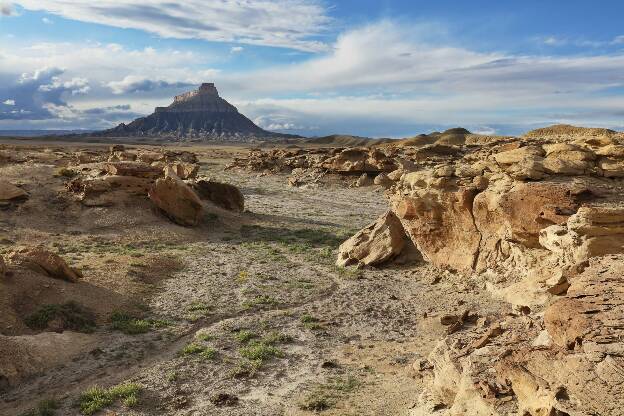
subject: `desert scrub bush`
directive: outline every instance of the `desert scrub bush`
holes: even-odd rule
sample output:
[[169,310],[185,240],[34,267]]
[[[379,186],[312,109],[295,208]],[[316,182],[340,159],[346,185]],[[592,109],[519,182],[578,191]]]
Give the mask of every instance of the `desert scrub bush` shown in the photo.
[[20,414],[19,416],[52,416],[56,415],[56,411],[59,407],[59,403],[55,400],[51,399],[46,399],[48,400],[43,400],[38,403],[36,407]]
[[262,341],[267,344],[270,345],[281,344],[288,343],[293,341],[293,338],[290,336],[276,331],[272,331],[267,334],[268,335],[263,336]]
[[78,406],[82,414],[87,416],[92,415],[102,409],[111,405],[117,401],[121,401],[122,404],[127,407],[132,407],[138,404],[138,397],[141,390],[141,386],[135,383],[125,383],[107,389],[96,386],[89,389],[81,394],[78,400]]
[[352,392],[360,385],[359,381],[352,376],[343,377],[338,377],[330,379],[326,383],[316,385],[311,392],[307,394],[299,404],[299,409],[318,412],[326,410],[334,406],[339,399]]
[[335,405],[335,401],[329,397],[328,397],[322,392],[316,391],[308,394],[299,404],[299,408],[303,410],[315,412],[321,412],[327,410],[331,408]]
[[32,329],[42,330],[47,328],[50,322],[54,321],[58,321],[63,329],[73,330],[78,332],[89,333],[94,332],[96,325],[95,318],[91,312],[76,302],[70,301],[63,304],[50,304],[42,306],[39,310],[28,316],[25,320],[26,325]]
[[134,335],[146,333],[155,328],[161,328],[169,325],[169,322],[163,320],[141,319],[135,317],[124,312],[115,311],[111,315],[110,320],[112,329],[117,330],[129,335]]
[[250,341],[247,345],[240,348],[239,352],[242,357],[246,358],[251,361],[258,361],[261,363],[265,362],[265,361],[275,357],[280,357],[284,355],[281,350],[274,346],[269,344],[264,341]]
[[201,345],[197,343],[190,343],[183,348],[180,352],[180,355],[185,356],[193,355],[197,355],[203,358],[211,360],[217,357],[217,352],[214,348]]
[[214,336],[206,333],[200,333],[196,334],[195,338],[200,341],[210,341],[214,339]]
[[257,334],[251,331],[247,330],[239,330],[236,334],[236,338],[238,342],[244,344],[248,342],[254,338],[258,338]]
[[339,277],[349,279],[358,279],[362,277],[362,271],[354,268],[348,267],[335,266],[335,270]]
[[230,376],[237,378],[252,377],[259,371],[262,366],[263,362],[259,360],[253,360],[241,359],[238,363],[233,369],[230,373]]

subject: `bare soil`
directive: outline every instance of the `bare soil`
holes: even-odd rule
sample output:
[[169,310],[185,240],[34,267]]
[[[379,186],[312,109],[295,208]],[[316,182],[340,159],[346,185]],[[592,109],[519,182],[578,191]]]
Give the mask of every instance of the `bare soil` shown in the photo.
[[[361,270],[341,269],[334,267],[337,245],[388,209],[381,188],[349,188],[342,183],[307,189],[289,187],[285,176],[253,174],[222,170],[243,149],[234,147],[193,147],[200,157],[201,175],[239,186],[245,197],[246,211],[241,214],[224,212],[206,217],[197,228],[185,228],[169,222],[146,200],[127,206],[88,208],[72,200],[63,186],[66,179],[54,175],[56,169],[78,145],[17,145],[17,152],[39,155],[30,162],[1,166],[2,177],[30,192],[28,201],[0,210],[0,248],[5,252],[17,245],[46,244],[84,272],[84,281],[73,284],[47,278],[11,276],[5,283],[17,314],[13,323],[2,322],[0,328],[5,340],[26,340],[48,354],[38,373],[0,394],[0,415],[19,415],[44,398],[54,398],[59,404],[58,415],[81,415],[76,403],[81,393],[96,385],[106,387],[133,381],[141,386],[138,403],[129,409],[116,401],[100,414],[139,415],[305,415],[321,412],[327,415],[405,415],[414,404],[422,388],[421,374],[412,363],[425,358],[445,332],[439,316],[469,309],[484,315],[500,313],[508,307],[491,300],[482,283],[420,263]],[[96,311],[98,326],[92,334],[38,333],[25,326],[22,320],[42,304],[74,300]],[[117,310],[162,323],[143,334],[129,335],[111,328],[110,315]],[[57,337],[76,340],[65,348]]]

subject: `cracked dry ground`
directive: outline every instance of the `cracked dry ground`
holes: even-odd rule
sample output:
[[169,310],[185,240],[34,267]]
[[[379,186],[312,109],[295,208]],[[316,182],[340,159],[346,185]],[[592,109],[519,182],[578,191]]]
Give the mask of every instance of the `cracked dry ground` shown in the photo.
[[[62,194],[62,183],[45,164],[18,168],[10,173],[40,185],[30,187],[31,198],[15,215],[31,216],[30,221],[15,219],[2,224],[9,241],[20,243],[34,239],[53,247],[73,264],[83,268],[87,284],[106,291],[101,300],[114,305],[113,309],[140,312],[142,316],[160,323],[146,333],[132,335],[113,330],[106,321],[83,341],[73,359],[47,369],[0,395],[0,415],[18,415],[43,398],[54,398],[60,407],[55,414],[80,415],[76,403],[81,393],[94,386],[108,387],[131,381],[140,385],[139,402],[129,408],[114,400],[100,414],[123,415],[304,415],[319,412],[329,415],[404,415],[415,404],[423,384],[412,363],[426,357],[444,333],[439,316],[468,309],[485,314],[500,311],[505,307],[491,300],[481,285],[423,264],[356,271],[334,267],[337,245],[385,211],[388,205],[379,189],[330,186],[317,189],[289,188],[285,176],[259,176],[223,171],[233,151],[208,151],[203,152],[201,174],[239,186],[245,195],[246,212],[212,219],[195,228],[185,228],[163,221],[150,225],[150,215],[143,221],[127,220],[149,209],[139,206],[118,217],[101,208],[78,209],[55,194]],[[40,223],[32,220],[42,209],[48,210]]]

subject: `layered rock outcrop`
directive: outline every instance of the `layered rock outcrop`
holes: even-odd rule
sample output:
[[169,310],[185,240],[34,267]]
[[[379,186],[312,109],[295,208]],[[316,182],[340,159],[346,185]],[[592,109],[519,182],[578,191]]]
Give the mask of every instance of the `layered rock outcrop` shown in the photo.
[[216,183],[197,178],[199,167],[196,155],[190,152],[132,150],[120,145],[111,146],[107,162],[98,161],[90,163],[82,163],[64,169],[73,178],[67,182],[67,188],[83,205],[91,207],[100,207],[120,205],[136,207],[137,200],[151,200],[158,209],[176,223],[186,226],[195,226],[200,222],[206,204],[234,211],[243,212],[244,200],[242,193],[233,185]]

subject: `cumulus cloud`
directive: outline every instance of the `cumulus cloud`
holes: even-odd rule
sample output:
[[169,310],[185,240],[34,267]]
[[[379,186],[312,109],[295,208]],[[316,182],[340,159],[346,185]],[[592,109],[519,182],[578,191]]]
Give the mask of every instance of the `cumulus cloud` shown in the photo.
[[303,124],[298,124],[293,121],[293,117],[284,114],[274,113],[273,113],[260,116],[253,119],[254,123],[266,130],[273,131],[301,131],[314,130],[314,127]]
[[88,80],[81,78],[75,78],[64,80],[60,77],[64,71],[59,68],[42,68],[31,73],[24,73],[11,84],[0,85],[0,96],[8,96],[15,97],[3,103],[7,104],[12,101],[11,110],[0,110],[0,119],[23,119],[36,120],[63,116],[65,109],[69,107],[65,100],[68,95],[86,94],[89,90]]
[[195,85],[194,83],[182,82],[170,82],[162,80],[153,80],[147,79],[137,76],[130,75],[125,77],[120,81],[113,81],[108,83],[107,86],[110,87],[114,94],[128,94],[140,92],[145,92],[163,89],[191,87]]
[[[38,81],[32,94],[44,94],[46,89],[62,89],[61,102],[48,100],[48,116],[73,117],[87,129],[95,113],[85,113],[89,108],[106,109],[96,123],[103,125],[111,113],[121,114],[126,110],[129,122],[131,113],[148,114],[156,106],[169,104],[173,95],[194,88],[202,82],[216,82],[221,95],[237,106],[246,115],[266,128],[318,135],[334,132],[395,137],[460,125],[476,131],[494,131],[504,134],[533,126],[561,122],[621,127],[624,80],[624,53],[561,56],[515,55],[502,52],[486,53],[432,39],[417,27],[405,27],[391,21],[382,21],[342,33],[327,52],[317,54],[299,63],[278,65],[258,70],[218,71],[201,55],[186,51],[148,48],[137,50],[114,44],[90,44],[46,43],[13,50],[0,45],[0,99],[14,98],[20,110],[29,111],[28,106],[21,107],[21,97],[6,88],[15,84],[20,72],[29,71],[31,79],[37,69],[47,65],[65,70],[55,80]],[[132,108],[113,110],[113,106],[130,103]],[[18,110],[0,106],[0,111]]]
[[178,3],[167,0],[152,0],[147,2],[140,0],[103,0],[96,2],[81,0],[13,0],[18,4],[28,10],[44,11],[71,19],[119,27],[143,30],[163,37],[184,39],[193,38],[221,42],[229,42],[290,48],[308,51],[317,51],[325,49],[326,45],[314,38],[331,22],[320,0],[222,0],[218,1],[188,0]]
[[15,100],[12,99],[8,99],[4,101],[1,103],[8,106],[15,106]]

